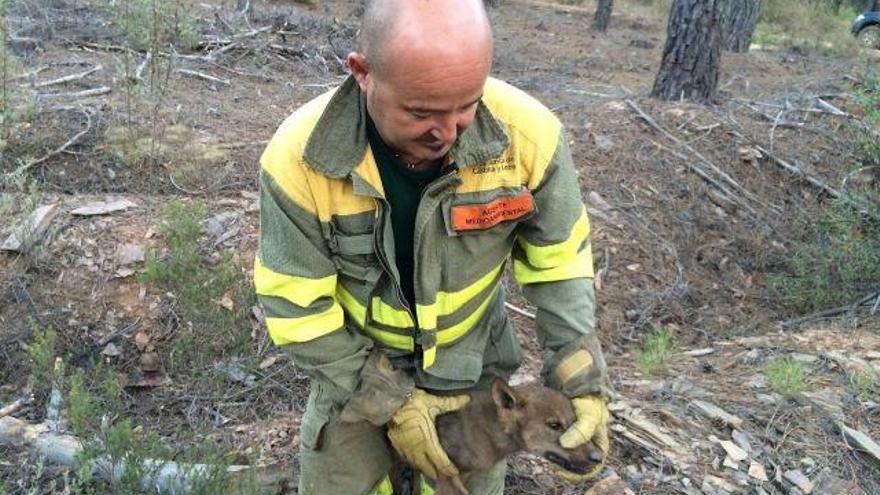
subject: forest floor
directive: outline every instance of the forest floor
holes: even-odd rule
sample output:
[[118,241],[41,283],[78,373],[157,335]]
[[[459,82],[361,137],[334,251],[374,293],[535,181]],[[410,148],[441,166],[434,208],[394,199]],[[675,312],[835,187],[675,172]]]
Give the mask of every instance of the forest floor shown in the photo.
[[[880,440],[880,322],[874,297],[855,299],[835,314],[791,322],[800,312],[783,308],[768,295],[767,274],[780,271],[803,243],[804,222],[818,218],[830,195],[849,186],[854,162],[859,162],[862,110],[853,94],[879,60],[875,53],[832,56],[764,45],[744,54],[724,53],[717,102],[709,106],[649,99],[665,38],[665,16],[641,2],[619,2],[606,35],[594,36],[588,29],[595,2],[574,6],[524,0],[508,0],[491,12],[497,40],[493,74],[537,96],[565,122],[591,218],[599,303],[599,330],[615,391],[614,450],[606,473],[640,494],[880,493],[880,461],[845,430]],[[18,38],[3,90],[20,116],[4,122],[1,162],[0,242],[40,206],[53,205],[33,246],[0,253],[0,407],[34,395],[10,416],[34,425],[45,420],[56,357],[63,358],[66,379],[53,378],[66,398],[73,383],[84,382],[93,418],[71,405],[72,430],[95,431],[128,418],[137,438],[158,438],[172,458],[183,459],[206,441],[230,463],[264,465],[286,474],[285,492],[294,493],[299,423],[308,383],[285,355],[269,343],[249,283],[258,230],[257,177],[259,153],[280,122],[298,106],[345,80],[344,56],[354,45],[361,3],[332,0],[312,4],[253,1],[247,17],[236,16],[226,1],[202,0],[172,13],[192,42],[187,50],[157,42],[160,27],[140,34],[139,22],[97,0],[9,1],[6,15]],[[0,445],[0,493],[75,493],[70,469],[39,462],[23,445]],[[581,494],[591,485],[565,485],[538,459],[520,455],[510,463],[509,494]],[[511,314],[528,353],[515,381],[535,379],[541,366],[531,318]],[[93,203],[118,206],[105,214],[72,211]],[[511,303],[533,313],[510,282]],[[73,81],[42,86],[40,82],[86,73]],[[782,162],[811,176],[813,184],[783,168]],[[97,484],[97,493],[113,493],[113,487]],[[726,193],[697,175],[709,175]]]

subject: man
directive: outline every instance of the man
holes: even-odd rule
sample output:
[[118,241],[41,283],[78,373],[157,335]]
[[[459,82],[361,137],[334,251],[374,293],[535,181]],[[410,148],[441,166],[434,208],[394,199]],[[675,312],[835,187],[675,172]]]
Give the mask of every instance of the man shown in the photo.
[[[311,378],[310,393],[300,432],[300,495],[336,495],[390,493],[389,471],[393,449],[430,478],[457,473],[437,440],[433,417],[464,406],[468,399],[454,391],[487,385],[494,376],[508,377],[518,367],[522,353],[506,314],[501,279],[507,257],[513,255],[513,272],[527,299],[537,307],[537,332],[544,349],[544,380],[572,398],[579,420],[561,439],[566,448],[593,441],[608,453],[605,365],[595,331],[589,228],[568,146],[558,120],[543,106],[517,89],[489,77],[493,46],[492,34],[481,0],[375,0],[367,3],[358,49],[346,59],[353,75],[341,87],[302,106],[281,125],[261,158],[261,238],[255,266],[255,287],[265,310],[269,334]],[[490,471],[472,478],[468,487],[473,494],[502,494],[505,466],[503,462]]]

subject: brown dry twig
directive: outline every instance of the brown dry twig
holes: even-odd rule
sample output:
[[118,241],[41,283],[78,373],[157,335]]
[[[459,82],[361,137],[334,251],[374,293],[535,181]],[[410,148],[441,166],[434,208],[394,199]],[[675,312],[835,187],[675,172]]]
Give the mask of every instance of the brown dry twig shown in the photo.
[[17,174],[22,174],[31,168],[44,162],[56,155],[60,154],[76,143],[86,134],[92,129],[91,109],[81,108],[77,110],[86,117],[86,127],[82,130],[73,136],[66,142],[54,150],[40,158],[31,161],[19,167],[15,172]]

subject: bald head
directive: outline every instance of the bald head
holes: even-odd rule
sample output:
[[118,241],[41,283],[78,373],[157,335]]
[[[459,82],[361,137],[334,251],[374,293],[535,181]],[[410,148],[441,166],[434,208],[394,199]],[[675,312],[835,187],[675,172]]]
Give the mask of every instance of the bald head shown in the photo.
[[463,56],[492,57],[492,32],[486,13],[483,0],[367,0],[360,36],[360,52],[365,56],[374,72],[380,72],[395,66],[393,62],[412,57]]

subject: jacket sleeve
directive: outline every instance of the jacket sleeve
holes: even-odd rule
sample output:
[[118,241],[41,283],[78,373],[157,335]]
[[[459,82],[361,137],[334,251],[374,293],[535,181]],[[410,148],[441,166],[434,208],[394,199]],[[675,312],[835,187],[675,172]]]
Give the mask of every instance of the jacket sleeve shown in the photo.
[[[271,339],[291,355],[295,365],[306,373],[313,381],[318,381],[337,413],[357,394],[376,394],[362,385],[362,376],[375,376],[375,366],[367,366],[373,341],[345,323],[345,314],[337,298],[337,272],[321,227],[321,220],[309,186],[309,170],[295,160],[273,139],[261,159],[260,186],[260,238],[254,269],[255,289],[266,316],[266,326]],[[405,382],[394,396],[400,399],[387,404],[387,410],[371,411],[377,416],[365,418],[380,424],[398,407],[409,390]],[[376,380],[365,380],[365,384]]]
[[610,388],[605,363],[596,331],[595,309],[596,301],[593,284],[593,264],[589,237],[590,227],[585,208],[581,199],[578,179],[564,133],[560,131],[556,148],[544,167],[535,166],[532,174],[541,174],[533,191],[536,213],[520,225],[513,253],[514,276],[528,301],[537,307],[536,323],[539,340],[544,350],[544,366],[542,374],[546,383],[571,397],[587,394],[608,395]]

